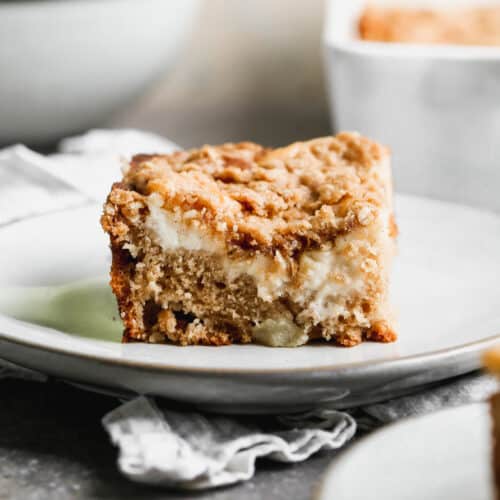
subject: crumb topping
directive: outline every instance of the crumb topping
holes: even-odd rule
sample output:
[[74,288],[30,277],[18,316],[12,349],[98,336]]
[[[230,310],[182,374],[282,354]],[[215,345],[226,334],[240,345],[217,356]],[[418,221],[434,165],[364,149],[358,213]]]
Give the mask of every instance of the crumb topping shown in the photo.
[[370,6],[365,9],[359,21],[359,31],[361,39],[372,41],[389,42],[477,45],[500,45],[500,6],[451,9],[447,10],[404,8],[378,7]]
[[182,214],[185,223],[206,227],[227,243],[228,247],[274,254],[278,251],[289,256],[306,248],[321,246],[357,226],[368,225],[380,208],[390,208],[391,184],[388,178],[388,149],[355,133],[342,133],[336,136],[295,143],[287,147],[271,150],[250,142],[224,144],[219,146],[205,146],[198,150],[182,151],[167,155],[138,155],[133,158],[121,184],[116,186],[109,198],[132,195],[118,192],[124,189],[138,194],[142,197],[160,196],[165,210]]

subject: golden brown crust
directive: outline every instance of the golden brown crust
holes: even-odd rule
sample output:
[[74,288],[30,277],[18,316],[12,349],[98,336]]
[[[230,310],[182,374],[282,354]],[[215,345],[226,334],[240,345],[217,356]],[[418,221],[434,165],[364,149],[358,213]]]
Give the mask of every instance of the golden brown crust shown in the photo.
[[387,204],[391,186],[381,178],[380,164],[388,158],[388,149],[354,133],[343,133],[333,137],[326,137],[271,150],[252,143],[226,144],[166,155],[140,155],[134,157],[124,178],[125,189],[135,191],[146,197],[156,192],[163,198],[165,210],[192,211],[192,222],[197,221],[227,243],[229,253],[241,249],[273,254],[279,251],[284,255],[292,255],[306,248],[319,246],[360,225],[366,224],[371,212]]
[[397,8],[369,6],[363,12],[358,25],[360,38],[368,41],[414,43],[476,45],[500,45],[500,7],[480,7],[464,9],[464,8],[445,10],[431,9]]

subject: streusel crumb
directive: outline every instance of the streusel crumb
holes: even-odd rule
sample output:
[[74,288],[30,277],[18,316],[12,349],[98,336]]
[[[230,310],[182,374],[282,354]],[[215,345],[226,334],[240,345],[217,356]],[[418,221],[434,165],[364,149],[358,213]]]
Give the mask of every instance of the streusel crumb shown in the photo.
[[225,239],[228,245],[272,254],[278,251],[290,255],[310,247],[320,246],[325,240],[331,240],[337,234],[351,230],[354,226],[367,224],[372,210],[384,203],[391,186],[379,181],[373,174],[372,168],[389,155],[387,149],[357,134],[343,133],[335,137],[326,137],[271,150],[253,143],[225,144],[221,146],[205,146],[198,150],[178,152],[171,155],[139,155],[134,157],[122,182],[145,197],[157,192],[164,201],[163,209],[178,210],[186,214],[190,224],[202,224]]

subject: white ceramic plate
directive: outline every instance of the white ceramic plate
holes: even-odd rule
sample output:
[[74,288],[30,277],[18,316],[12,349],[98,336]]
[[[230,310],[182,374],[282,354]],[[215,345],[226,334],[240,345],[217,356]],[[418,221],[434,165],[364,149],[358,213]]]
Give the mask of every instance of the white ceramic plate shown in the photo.
[[[256,345],[238,345],[223,347],[180,347],[169,345],[122,344],[97,338],[101,332],[92,331],[87,338],[0,316],[0,357],[63,378],[113,391],[149,393],[224,411],[249,412],[296,410],[325,401],[343,407],[367,403],[399,394],[414,388],[478,368],[480,353],[500,338],[500,265],[500,216],[457,205],[400,195],[397,199],[397,217],[401,232],[399,240],[400,251],[393,274],[393,301],[399,310],[400,339],[392,344],[366,343],[349,349],[327,344],[318,344],[294,348],[272,348]],[[0,287],[16,285],[28,286],[60,284],[95,276],[106,276],[110,260],[107,240],[99,225],[100,206],[87,207],[38,217],[7,226],[0,230]],[[96,312],[89,309],[89,318]]]
[[424,500],[494,500],[493,481],[490,467],[491,455],[491,433],[487,404],[474,404],[435,413],[421,417],[409,419],[387,427],[361,440],[343,453],[329,468],[319,492],[318,500],[369,500],[373,499]]

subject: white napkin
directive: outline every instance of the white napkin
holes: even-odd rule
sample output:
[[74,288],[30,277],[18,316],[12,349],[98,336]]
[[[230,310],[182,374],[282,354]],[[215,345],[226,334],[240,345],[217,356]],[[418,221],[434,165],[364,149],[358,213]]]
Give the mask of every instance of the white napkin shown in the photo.
[[152,153],[167,153],[179,148],[175,144],[154,134],[132,130],[93,130],[82,136],[64,139],[60,145],[60,153],[46,157],[38,154],[21,145],[15,145],[0,151],[0,226],[27,216],[36,215],[80,205],[93,201],[104,202],[112,183],[120,179],[121,175],[120,169],[123,161],[135,152]]
[[[123,474],[135,481],[187,489],[200,489],[225,485],[248,479],[253,476],[257,457],[263,457],[282,462],[296,462],[305,460],[317,451],[339,449],[353,437],[357,426],[352,413],[361,428],[368,429],[406,416],[432,411],[448,406],[484,400],[496,389],[496,382],[489,377],[475,374],[458,379],[424,392],[349,412],[341,412],[326,408],[320,408],[294,415],[263,418],[241,418],[175,411],[161,406],[162,402],[140,397],[121,405],[103,417],[103,425],[119,449],[118,465]],[[114,181],[120,178],[121,162],[134,152],[159,153],[172,151],[177,145],[156,135],[132,130],[94,130],[84,135],[63,140],[58,154],[47,157],[39,155],[20,145],[13,146],[0,152],[0,226],[27,217],[97,201],[102,202]],[[44,376],[0,360],[0,378],[19,377],[42,381]],[[19,205],[19,199],[30,201]]]
[[0,226],[30,216],[80,205],[89,201],[85,195],[74,189],[64,180],[52,173],[53,162],[48,158],[41,156],[21,145],[17,145],[0,151]]
[[266,431],[265,425],[252,423],[252,419],[242,419],[167,410],[160,411],[153,400],[139,397],[108,413],[103,420],[103,424],[120,451],[118,463],[121,471],[132,480],[145,483],[172,486],[185,489],[201,489],[226,485],[249,479],[254,475],[256,459],[264,456],[271,460],[290,463],[303,461],[321,449],[330,450],[340,448],[355,434],[356,423],[347,413],[326,409],[317,409],[291,418],[283,417],[266,419],[268,424],[274,423],[274,427]]
[[152,399],[139,397],[118,407],[103,418],[104,426],[119,449],[119,469],[133,481],[188,489],[202,489],[231,484],[254,476],[256,459],[263,456],[275,461],[292,463],[305,460],[320,450],[335,450],[347,443],[354,435],[357,427],[366,431],[405,417],[423,414],[449,407],[483,401],[498,389],[496,379],[476,373],[459,378],[416,394],[356,409],[351,412],[341,412],[326,408],[319,408],[293,415],[252,419],[251,417],[239,418],[207,414],[180,412],[158,407]]

